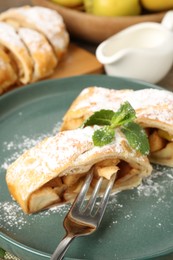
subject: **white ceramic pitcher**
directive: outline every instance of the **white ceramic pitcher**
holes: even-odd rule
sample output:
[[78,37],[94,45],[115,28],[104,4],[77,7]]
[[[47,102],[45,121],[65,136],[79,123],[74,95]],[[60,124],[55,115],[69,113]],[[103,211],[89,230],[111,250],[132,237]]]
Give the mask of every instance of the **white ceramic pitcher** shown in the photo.
[[110,75],[124,77],[133,78],[146,81],[152,83],[156,83],[160,81],[168,73],[172,66],[173,62],[173,11],[168,11],[164,17],[161,23],[149,22],[140,23],[136,25],[131,26],[117,34],[109,38],[103,42],[97,47],[96,52],[96,56],[99,61],[103,64],[105,68],[105,72]]

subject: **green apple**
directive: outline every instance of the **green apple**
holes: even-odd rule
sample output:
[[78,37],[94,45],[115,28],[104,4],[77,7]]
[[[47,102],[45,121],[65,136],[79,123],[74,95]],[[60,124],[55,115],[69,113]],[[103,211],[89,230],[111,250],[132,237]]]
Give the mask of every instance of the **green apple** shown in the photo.
[[92,13],[93,5],[93,1],[95,0],[84,0],[84,7],[86,12],[88,13]]
[[173,0],[163,0],[165,1],[161,0],[141,0],[141,5],[148,10],[153,11],[162,11],[166,10],[173,9]]
[[83,4],[83,0],[50,0],[53,2],[66,7],[75,7]]
[[84,4],[86,9],[86,12],[93,13],[91,14],[102,16],[124,16],[139,15],[141,12],[140,0],[84,0]]

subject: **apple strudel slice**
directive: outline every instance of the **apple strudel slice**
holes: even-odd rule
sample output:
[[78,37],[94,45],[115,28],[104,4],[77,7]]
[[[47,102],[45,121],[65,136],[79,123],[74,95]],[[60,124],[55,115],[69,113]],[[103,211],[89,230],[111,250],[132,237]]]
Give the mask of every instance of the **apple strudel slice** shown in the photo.
[[119,110],[117,109],[121,106],[120,105],[125,99],[129,92],[130,93],[134,91],[130,89],[117,90],[100,87],[93,86],[95,87],[90,87],[86,88],[83,90],[81,92],[72,103],[71,105],[65,114],[63,118],[63,123],[62,121],[61,129],[62,131],[75,129],[81,126],[84,121],[95,112],[100,110],[103,109],[110,109],[114,111]]
[[62,16],[55,11],[54,10],[43,7],[35,6],[34,7],[28,6],[24,6],[16,8],[11,8],[4,12],[0,14],[0,20],[5,22],[10,23],[15,27],[25,27],[33,29],[38,31],[44,35],[48,40],[52,46],[54,50],[57,57],[61,58],[64,53],[66,52],[69,42],[69,35],[64,24]]
[[12,65],[12,63],[9,55],[6,53],[4,49],[0,47],[0,94],[2,93],[17,81],[17,76],[15,71]]
[[47,40],[43,35],[36,31],[28,28],[20,28],[17,30],[20,37],[26,46],[32,58],[33,62],[34,70],[33,68],[32,82],[33,82],[46,77],[52,74],[57,64],[57,59],[52,49],[52,48]]
[[145,129],[148,136],[150,147],[150,151],[149,158],[151,162],[166,166],[173,167],[173,107],[173,93],[165,90],[151,89],[145,89],[136,91],[128,96],[127,99],[136,111],[137,116],[136,121]]
[[18,72],[19,81],[24,84],[28,83],[30,82],[32,77],[33,63],[32,59],[24,44],[15,30],[12,26],[3,22],[0,22],[0,44],[6,49],[10,52],[10,57],[13,58],[14,62],[16,65]]
[[124,136],[121,131],[117,128],[113,141],[109,144],[99,147],[94,145],[92,137],[96,127],[91,127],[79,128],[79,129],[60,132],[55,136],[49,137],[45,139],[32,148],[28,150],[7,168],[6,180],[9,191],[14,198],[20,205],[25,213],[34,213],[56,204],[62,204],[73,200],[79,192],[85,177],[92,168],[94,173],[94,178],[89,189],[92,190],[99,176],[103,176],[106,184],[107,179],[109,179],[113,173],[116,173],[116,178],[112,192],[116,192],[133,188],[140,184],[142,179],[151,174],[152,168],[146,156],[135,150],[131,147]]
[[145,128],[148,135],[149,140],[150,144],[150,153],[149,157],[151,162],[173,167],[173,152],[172,154],[173,146],[173,93],[169,91],[160,89],[144,89],[133,91],[135,90],[122,90],[108,89],[101,87],[95,87],[97,86],[84,89],[73,102],[68,110],[64,116],[63,121],[61,126],[61,130],[74,129],[82,125],[85,120],[96,111],[102,109],[109,109],[116,111],[119,107],[122,102],[128,101],[135,110],[137,117],[135,121]]

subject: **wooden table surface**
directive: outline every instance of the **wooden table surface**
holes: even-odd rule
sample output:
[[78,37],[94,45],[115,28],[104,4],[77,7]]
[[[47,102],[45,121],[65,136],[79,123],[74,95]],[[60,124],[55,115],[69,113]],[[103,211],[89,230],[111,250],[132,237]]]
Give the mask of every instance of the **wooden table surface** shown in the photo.
[[[1,0],[0,3],[0,12],[1,12],[9,8],[14,6],[18,6],[27,5],[27,4],[32,5],[31,1],[29,0]],[[165,88],[170,90],[173,91],[173,65],[170,71],[163,80],[157,83],[157,85],[158,85]],[[93,53],[94,53],[97,46],[90,43],[82,42],[77,40],[76,44],[77,43],[80,46]]]

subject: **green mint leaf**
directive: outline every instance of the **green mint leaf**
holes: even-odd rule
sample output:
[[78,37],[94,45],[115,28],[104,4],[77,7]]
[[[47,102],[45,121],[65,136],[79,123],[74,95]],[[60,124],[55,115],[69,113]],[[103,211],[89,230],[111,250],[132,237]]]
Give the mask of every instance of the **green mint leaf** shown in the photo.
[[114,138],[115,134],[115,130],[110,128],[109,126],[106,126],[101,129],[96,130],[93,135],[92,137],[94,145],[97,146],[103,146],[112,142]]
[[113,115],[112,120],[111,127],[114,128],[118,126],[122,125],[131,121],[135,119],[136,117],[136,113],[135,111],[128,101],[126,101],[126,102],[122,104],[117,112],[114,112],[114,117]]
[[128,123],[121,126],[121,129],[130,145],[130,146],[136,150],[141,152],[141,154],[145,155],[149,154],[149,144],[147,136],[143,128],[139,125],[133,122],[128,122]]
[[100,125],[111,125],[111,121],[114,114],[115,113],[111,110],[106,110],[102,109],[102,110],[96,112],[91,116],[84,122],[83,127],[87,126]]
[[4,259],[5,253],[6,251],[4,249],[0,248],[0,258]]
[[102,146],[110,143],[113,141],[115,134],[115,128],[117,127],[121,127],[121,129],[132,148],[139,151],[143,154],[145,154],[145,155],[149,153],[149,144],[148,139],[144,130],[137,124],[132,121],[136,118],[136,113],[132,106],[131,106],[129,102],[126,101],[126,102],[122,104],[117,112],[115,112],[111,110],[106,110],[102,109],[102,110],[96,112],[84,122],[83,127],[88,126],[99,125],[104,127],[95,131],[92,137],[95,146]]

